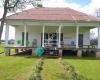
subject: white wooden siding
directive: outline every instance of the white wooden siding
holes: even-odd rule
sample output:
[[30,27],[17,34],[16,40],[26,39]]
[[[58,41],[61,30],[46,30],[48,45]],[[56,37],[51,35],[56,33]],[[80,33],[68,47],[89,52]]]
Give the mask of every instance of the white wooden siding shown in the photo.
[[[42,26],[27,26],[27,31],[29,35],[29,38],[28,38],[30,42],[29,46],[30,45],[31,46],[32,45],[32,41],[35,39],[37,39],[37,45],[40,46],[41,46],[41,38]],[[71,43],[73,40],[75,44],[76,42],[76,31],[75,27],[63,27],[62,29],[64,40],[64,44],[71,44]],[[83,34],[83,45],[89,45],[90,44],[89,35],[89,29],[85,27],[83,27],[79,29],[79,33],[82,34]],[[15,43],[17,40],[22,40],[22,32],[24,32],[24,26],[18,26],[20,27],[15,27],[15,41],[16,39]],[[46,32],[57,32],[58,30],[58,26],[53,26],[55,27],[51,26],[53,27],[49,26],[46,26],[45,31]]]

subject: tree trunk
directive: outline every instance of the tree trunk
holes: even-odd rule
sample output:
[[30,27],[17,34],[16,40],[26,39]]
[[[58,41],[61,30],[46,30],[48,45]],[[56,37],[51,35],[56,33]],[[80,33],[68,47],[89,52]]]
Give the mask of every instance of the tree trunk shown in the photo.
[[0,44],[1,42],[1,38],[3,30],[5,20],[7,13],[7,5],[9,1],[10,0],[5,0],[4,7],[4,11],[3,16],[1,20],[0,33]]
[[3,17],[1,21],[0,32],[0,41],[1,43],[1,38],[3,30],[5,19],[7,13],[7,9],[6,11],[4,11]]

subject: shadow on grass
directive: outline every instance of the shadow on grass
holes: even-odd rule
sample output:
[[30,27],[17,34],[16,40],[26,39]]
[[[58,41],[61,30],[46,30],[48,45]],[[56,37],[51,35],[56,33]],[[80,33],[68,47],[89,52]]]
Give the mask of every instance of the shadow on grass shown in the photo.
[[[79,58],[76,56],[62,56],[62,59],[69,59],[76,60],[74,59],[79,60],[100,60],[100,58],[92,57],[83,57]],[[10,55],[12,56],[19,57],[32,58],[41,58],[37,56],[33,56],[29,53],[19,53],[17,54]],[[47,57],[43,55],[42,57],[49,59],[56,59],[60,57]]]
[[76,56],[63,56],[62,59],[69,59],[76,60],[74,59],[79,60],[100,60],[100,58],[92,57],[83,57],[79,58]]
[[44,55],[40,57],[38,56],[32,56],[32,54],[30,53],[24,52],[20,52],[22,53],[19,53],[11,55],[12,56],[19,57],[32,58],[39,58],[44,57],[46,60],[46,58],[49,59],[57,59],[59,57],[47,57]]
[[36,56],[32,56],[31,54],[27,53],[17,53],[19,54],[14,54],[9,56],[19,57],[30,58],[36,58],[36,59],[40,57]]
[[58,59],[58,57],[46,57],[44,56],[45,59]]

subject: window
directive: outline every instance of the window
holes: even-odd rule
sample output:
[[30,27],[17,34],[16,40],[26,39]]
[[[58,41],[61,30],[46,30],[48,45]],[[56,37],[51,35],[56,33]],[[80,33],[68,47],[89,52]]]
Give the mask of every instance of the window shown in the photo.
[[[58,40],[58,33],[44,33],[44,44],[47,45],[57,46]],[[61,33],[61,41],[63,41],[63,33]],[[41,40],[42,40],[42,39],[41,38]]]

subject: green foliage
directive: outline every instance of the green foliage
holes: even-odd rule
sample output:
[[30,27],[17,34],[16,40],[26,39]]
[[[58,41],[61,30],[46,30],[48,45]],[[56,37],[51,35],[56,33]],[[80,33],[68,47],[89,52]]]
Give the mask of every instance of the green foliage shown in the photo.
[[40,60],[33,70],[33,72],[30,78],[28,79],[31,80],[41,80],[40,72],[41,72],[43,64],[43,60]]
[[72,80],[87,80],[87,79],[80,75],[76,72],[74,67],[68,63],[66,63],[62,61],[60,61],[62,65],[63,65],[66,72],[67,73],[69,74],[69,78]]
[[17,40],[17,44],[21,44],[21,40]]
[[0,55],[3,51],[4,53],[4,48],[2,44],[0,46]]

